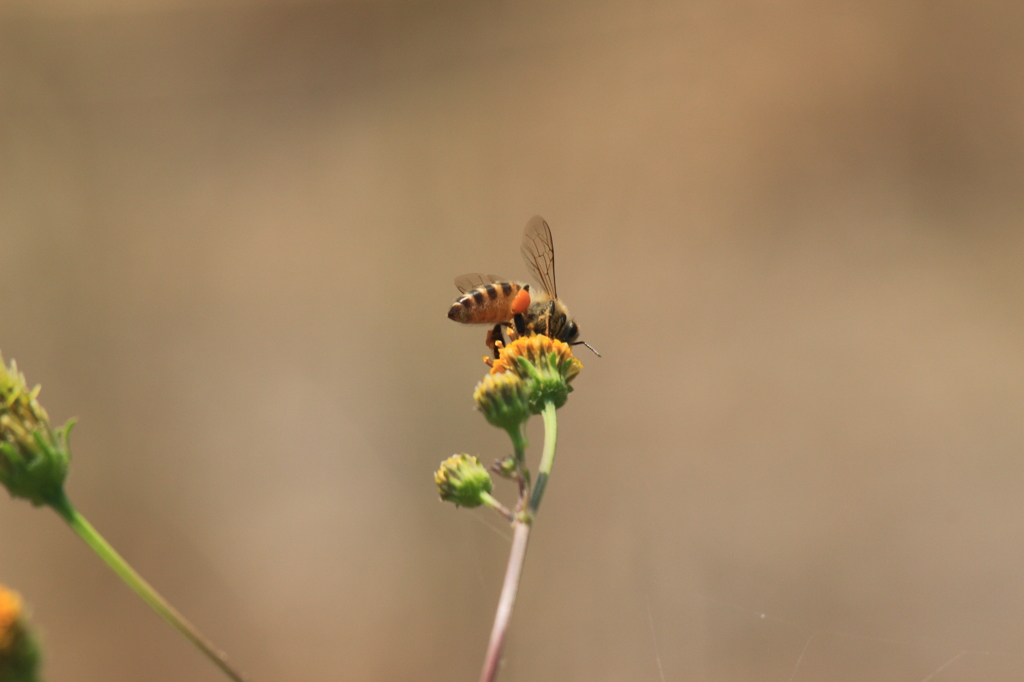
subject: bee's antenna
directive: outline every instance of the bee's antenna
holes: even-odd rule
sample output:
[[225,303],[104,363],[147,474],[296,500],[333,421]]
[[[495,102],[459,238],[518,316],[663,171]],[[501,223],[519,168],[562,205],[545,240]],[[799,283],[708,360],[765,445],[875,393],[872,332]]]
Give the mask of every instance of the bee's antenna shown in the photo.
[[600,353],[586,342],[584,341],[576,341],[570,345],[584,345],[589,349],[598,357],[602,357]]

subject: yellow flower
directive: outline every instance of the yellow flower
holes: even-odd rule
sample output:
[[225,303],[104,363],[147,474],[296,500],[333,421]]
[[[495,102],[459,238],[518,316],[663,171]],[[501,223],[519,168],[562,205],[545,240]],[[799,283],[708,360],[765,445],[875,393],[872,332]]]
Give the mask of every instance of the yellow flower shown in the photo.
[[559,340],[542,335],[533,335],[519,338],[499,350],[499,358],[491,363],[490,375],[511,373],[521,378],[526,384],[530,412],[537,415],[542,411],[545,403],[550,402],[557,408],[562,406],[573,389],[570,384],[580,372],[582,364],[573,354],[569,345]]
[[509,430],[517,429],[529,418],[528,395],[526,384],[518,375],[511,373],[487,374],[482,381],[478,383],[473,396],[478,409],[482,412],[490,424]]

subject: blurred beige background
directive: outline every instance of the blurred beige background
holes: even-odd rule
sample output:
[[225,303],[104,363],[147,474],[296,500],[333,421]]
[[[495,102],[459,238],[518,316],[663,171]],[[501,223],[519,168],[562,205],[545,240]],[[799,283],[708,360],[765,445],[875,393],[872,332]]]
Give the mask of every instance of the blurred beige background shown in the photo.
[[[490,459],[508,452],[507,439],[471,410],[485,331],[446,321],[455,275],[476,270],[526,278],[517,247],[527,218],[540,212],[554,228],[560,292],[602,359],[581,352],[585,368],[561,417],[559,457],[532,543],[501,680],[999,680],[1024,678],[1024,196],[1024,5],[1018,2],[868,3],[829,8],[818,3],[264,2],[7,0],[0,8],[0,351],[18,361],[56,421],[78,416],[69,493],[78,506],[149,579],[258,682],[301,680],[474,680],[478,674],[506,561],[509,533],[494,516],[439,504],[431,476],[440,459],[462,450]],[[0,580],[23,592],[46,639],[48,680],[221,680],[221,675],[128,591],[54,516],[0,495]]]

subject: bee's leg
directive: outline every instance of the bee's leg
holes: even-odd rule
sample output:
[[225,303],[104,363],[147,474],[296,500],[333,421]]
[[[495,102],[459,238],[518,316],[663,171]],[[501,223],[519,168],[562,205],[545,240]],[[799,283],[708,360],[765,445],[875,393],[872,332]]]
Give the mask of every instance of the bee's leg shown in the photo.
[[504,337],[502,328],[505,323],[499,323],[494,326],[495,327],[487,332],[486,345],[491,348],[495,359],[499,358],[500,350],[504,345]]
[[494,328],[487,331],[485,343],[495,354],[495,358],[497,355],[496,342],[501,340],[500,331],[500,325],[496,325]]
[[513,318],[514,329],[517,335],[521,337],[527,335],[527,330],[525,320],[522,314],[515,314]]

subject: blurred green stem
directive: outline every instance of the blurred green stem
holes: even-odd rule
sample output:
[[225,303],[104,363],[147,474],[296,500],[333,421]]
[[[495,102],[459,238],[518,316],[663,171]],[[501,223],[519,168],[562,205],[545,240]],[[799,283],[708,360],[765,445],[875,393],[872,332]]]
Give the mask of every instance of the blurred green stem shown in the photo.
[[516,427],[508,429],[508,433],[513,443],[516,461],[521,465],[525,465],[525,450],[527,446],[527,441],[523,429],[524,425],[517,425]]
[[528,444],[524,433],[525,423],[507,430],[513,444],[519,485],[519,501],[516,507],[517,512],[522,511],[526,498],[529,494],[530,488],[530,472],[526,466],[525,457],[525,451]]
[[245,682],[245,678],[229,664],[224,653],[218,649],[191,624],[133,569],[73,506],[62,490],[54,499],[49,501],[50,505],[70,526],[129,587],[163,618],[197,647],[230,678],[236,682]]
[[536,485],[532,493],[529,506],[531,514],[535,514],[539,508],[554,461],[557,438],[557,421],[555,404],[549,401],[545,405],[541,414],[544,422],[545,430],[544,448],[538,470]]

